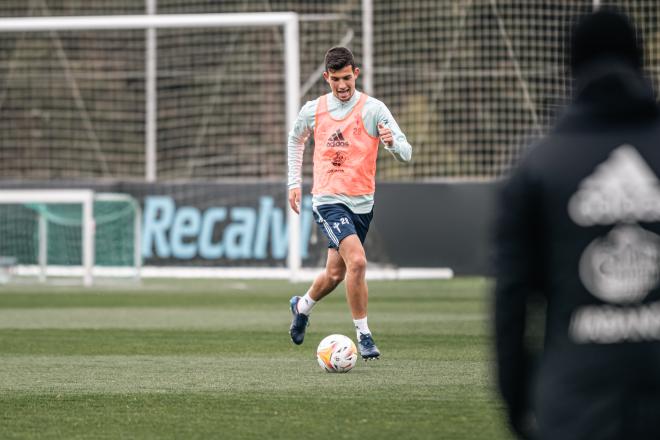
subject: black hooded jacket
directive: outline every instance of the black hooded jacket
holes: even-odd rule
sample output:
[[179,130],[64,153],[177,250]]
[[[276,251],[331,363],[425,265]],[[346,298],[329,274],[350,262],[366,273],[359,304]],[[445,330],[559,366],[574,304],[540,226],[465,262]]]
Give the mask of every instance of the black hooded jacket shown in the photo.
[[[576,96],[548,136],[529,150],[501,188],[495,227],[495,335],[498,382],[513,427],[522,437],[528,436],[532,425],[530,414],[534,414],[543,438],[598,438],[594,429],[608,429],[615,434],[608,438],[626,438],[631,429],[645,429],[660,438],[660,424],[639,426],[640,408],[660,412],[660,115],[653,91],[637,64],[619,54],[600,53],[592,59],[581,59],[575,68]],[[621,420],[603,421],[603,414],[586,409],[585,397],[593,396],[593,405],[625,396],[628,403],[621,402]],[[529,328],[543,327],[542,347],[534,351]],[[537,314],[532,309],[543,302],[543,311]],[[639,406],[631,396],[642,395]],[[646,438],[644,433],[627,438]]]

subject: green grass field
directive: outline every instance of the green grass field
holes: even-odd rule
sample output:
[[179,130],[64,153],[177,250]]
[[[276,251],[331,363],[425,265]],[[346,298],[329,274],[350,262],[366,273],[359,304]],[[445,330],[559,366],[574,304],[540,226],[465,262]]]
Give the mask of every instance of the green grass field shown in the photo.
[[56,438],[61,439],[198,439],[315,438],[340,439],[509,439],[492,381],[492,349],[489,332],[489,282],[479,278],[460,278],[448,281],[391,281],[370,283],[370,325],[383,356],[379,361],[359,364],[348,374],[327,374],[320,369],[315,358],[316,345],[326,335],[339,332],[355,338],[342,287],[315,308],[304,346],[293,346],[288,337],[290,315],[287,309],[291,294],[303,292],[307,285],[292,285],[286,282],[204,281],[145,281],[140,288],[35,288],[7,286],[0,288],[0,439]]

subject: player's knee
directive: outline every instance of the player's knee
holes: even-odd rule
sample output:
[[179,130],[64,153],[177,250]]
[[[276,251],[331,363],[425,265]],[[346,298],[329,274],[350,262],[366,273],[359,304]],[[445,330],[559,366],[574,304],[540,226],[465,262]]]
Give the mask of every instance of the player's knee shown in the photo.
[[345,269],[330,269],[326,270],[326,275],[329,281],[336,286],[337,285],[339,284],[344,280],[345,276]]
[[366,272],[366,268],[367,264],[366,257],[358,254],[350,257],[347,262],[347,267],[349,271],[353,274],[363,274]]

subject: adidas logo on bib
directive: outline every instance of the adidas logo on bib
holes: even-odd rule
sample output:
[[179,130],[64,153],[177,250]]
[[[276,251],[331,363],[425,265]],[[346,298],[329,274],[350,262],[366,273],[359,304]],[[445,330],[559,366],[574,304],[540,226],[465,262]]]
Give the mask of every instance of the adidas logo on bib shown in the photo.
[[338,128],[328,139],[326,145],[327,148],[348,148],[350,144],[348,141],[346,141],[341,131]]

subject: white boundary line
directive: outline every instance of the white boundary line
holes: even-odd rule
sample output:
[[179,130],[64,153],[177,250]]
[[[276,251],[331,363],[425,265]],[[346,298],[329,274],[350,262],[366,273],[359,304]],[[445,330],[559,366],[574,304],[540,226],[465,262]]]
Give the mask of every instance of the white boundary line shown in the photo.
[[[200,267],[168,267],[142,266],[141,273],[141,278],[171,278],[192,279],[196,278],[219,279],[277,279],[288,280],[291,272],[286,268],[211,267],[206,268]],[[375,268],[367,268],[367,279],[374,280],[403,280],[426,279],[451,279],[454,275],[452,270],[448,268]],[[134,268],[126,267],[97,267],[93,271],[95,277],[114,276],[132,277],[135,272]],[[47,266],[48,277],[76,277],[82,275],[82,268],[78,266]],[[37,276],[41,273],[39,266],[20,265],[13,268],[12,274],[16,276]],[[301,268],[298,281],[311,281],[324,269],[320,268]]]

